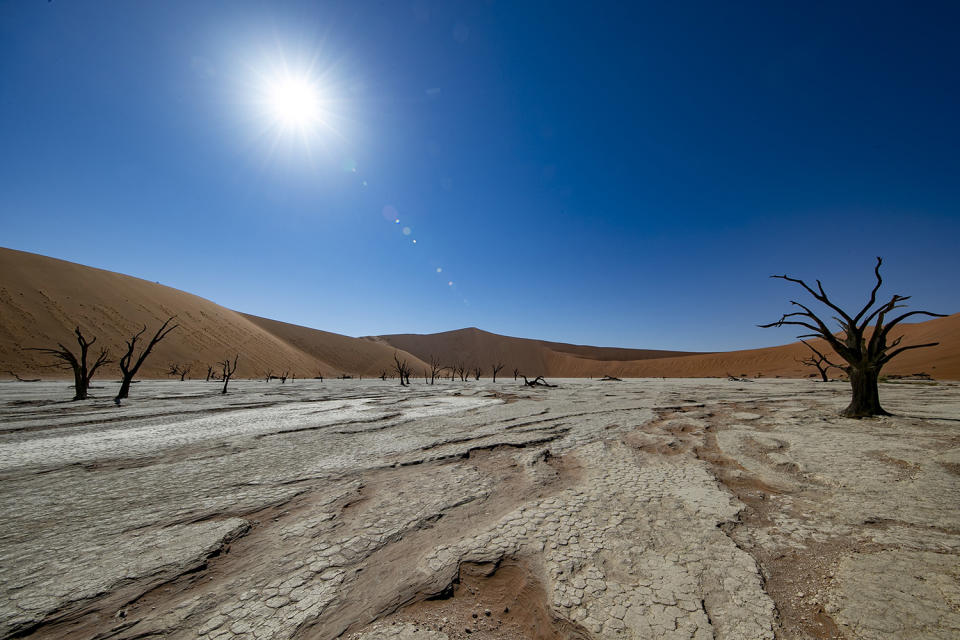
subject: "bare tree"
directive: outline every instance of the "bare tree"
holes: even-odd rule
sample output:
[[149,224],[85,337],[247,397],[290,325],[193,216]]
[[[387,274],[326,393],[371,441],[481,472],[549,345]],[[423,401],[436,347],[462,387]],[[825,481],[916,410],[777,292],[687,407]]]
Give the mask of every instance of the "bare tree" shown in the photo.
[[809,357],[798,361],[802,364],[817,368],[823,382],[829,382],[828,371],[832,368],[843,368],[828,360],[826,356],[819,351],[806,341],[801,340],[812,353]]
[[167,373],[167,375],[174,376],[179,376],[181,382],[184,381],[186,376],[190,371],[192,367],[190,364],[180,365],[177,363],[171,363]]
[[323,380],[323,377],[322,370],[320,371],[318,371],[318,377],[322,384]]
[[519,368],[515,367],[513,370],[514,380],[516,381],[518,377],[520,374]]
[[492,365],[493,380],[494,384],[496,381],[496,377],[499,371],[503,369],[504,365],[499,362]]
[[441,373],[444,368],[441,364],[439,358],[431,354],[429,357],[430,375],[429,383],[433,385],[436,377]]
[[474,367],[473,371],[475,378],[476,381],[479,381],[482,371],[480,367]]
[[222,378],[224,383],[221,394],[226,394],[228,384],[232,376],[236,371],[239,354],[237,355],[232,363],[230,361],[228,357],[223,361],[220,364],[222,372]]
[[466,381],[466,375],[467,371],[466,367],[462,362],[458,362],[455,366],[454,370],[455,374],[459,377],[461,381]]
[[[770,276],[798,284],[819,302],[838,315],[833,317],[839,324],[842,334],[838,337],[831,332],[821,318],[805,305],[791,300],[792,305],[799,307],[801,311],[786,313],[778,321],[760,326],[764,328],[792,325],[801,326],[814,332],[797,337],[802,338],[812,337],[825,339],[830,346],[848,365],[842,368],[847,372],[851,384],[852,394],[851,403],[840,415],[856,418],[878,415],[889,415],[880,405],[878,387],[879,374],[883,366],[893,358],[906,350],[935,346],[937,342],[900,347],[903,335],[887,344],[891,329],[907,318],[916,315],[941,317],[945,315],[924,311],[913,311],[905,313],[885,322],[886,315],[895,309],[905,307],[902,303],[911,297],[895,295],[886,303],[874,308],[877,293],[882,283],[880,272],[882,260],[879,256],[874,270],[877,281],[865,306],[853,317],[830,300],[819,279],[815,290],[802,280],[783,275]],[[871,324],[875,323],[869,338],[865,335]]]
[[205,382],[209,382],[214,373],[213,370],[213,366],[209,365],[208,364]]
[[265,374],[265,382],[269,383],[274,378],[273,374],[272,369],[269,369]]
[[286,381],[289,376],[289,371],[284,371],[280,376],[281,384],[285,384]]
[[401,386],[406,386],[409,382],[410,368],[406,360],[406,359],[401,360],[397,352],[394,353],[395,370],[400,378]]
[[119,405],[119,401],[128,397],[129,389],[133,378],[154,347],[158,343],[179,325],[168,326],[176,316],[170,316],[157,331],[134,362],[133,357],[137,342],[146,330],[146,326],[127,340],[127,351],[120,359],[119,364],[122,374],[121,386],[115,400]]
[[387,374],[386,370],[382,370],[379,377],[380,377],[381,380],[385,381],[387,376]]
[[69,348],[58,342],[58,348],[28,348],[24,350],[37,351],[51,356],[63,362],[53,366],[72,369],[75,380],[74,385],[75,393],[73,400],[83,400],[87,398],[90,382],[99,367],[110,362],[108,351],[102,347],[93,362],[88,367],[88,350],[96,342],[97,338],[87,341],[78,326],[74,330],[80,349],[79,356],[74,354]]

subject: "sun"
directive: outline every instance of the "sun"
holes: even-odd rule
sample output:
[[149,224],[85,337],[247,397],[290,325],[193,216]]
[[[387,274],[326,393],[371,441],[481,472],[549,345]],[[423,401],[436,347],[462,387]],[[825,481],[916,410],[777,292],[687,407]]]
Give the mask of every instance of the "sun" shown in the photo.
[[266,89],[266,104],[268,112],[278,126],[284,129],[295,129],[303,131],[311,129],[321,123],[322,107],[319,90],[315,83],[307,76],[284,75],[270,81]]

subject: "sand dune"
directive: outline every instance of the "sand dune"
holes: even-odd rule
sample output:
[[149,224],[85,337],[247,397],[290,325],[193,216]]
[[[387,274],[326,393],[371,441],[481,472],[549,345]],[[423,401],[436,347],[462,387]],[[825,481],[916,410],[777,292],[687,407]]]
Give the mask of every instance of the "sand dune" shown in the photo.
[[[799,362],[811,354],[800,342],[781,346],[739,351],[694,354],[681,352],[623,349],[570,345],[502,336],[471,328],[428,335],[401,334],[370,338],[410,352],[425,360],[433,353],[446,363],[461,362],[483,368],[487,377],[492,362],[501,361],[506,365],[500,375],[511,374],[514,366],[527,376],[581,377],[611,375],[622,377],[679,377],[758,376],[806,377],[816,370]],[[941,342],[935,347],[904,352],[885,367],[884,373],[905,375],[924,372],[941,379],[960,379],[960,313],[921,323],[900,325],[891,334],[891,338],[904,335],[903,345]],[[830,357],[833,353],[823,341],[812,340],[811,344]],[[830,360],[840,363],[840,358],[833,355]],[[841,373],[833,369],[830,374],[837,376]]]
[[[191,377],[204,377],[207,365],[240,354],[238,377],[259,377],[269,370],[278,373],[289,370],[298,377],[333,376],[344,374],[374,376],[392,363],[394,348],[367,341],[244,315],[194,295],[145,280],[38,255],[0,248],[0,372],[12,371],[22,377],[63,377],[67,372],[49,368],[50,358],[23,348],[51,346],[60,341],[72,348],[77,347],[72,332],[78,324],[86,336],[95,336],[116,358],[121,352],[124,340],[146,324],[151,335],[165,319],[176,314],[179,327],[158,345],[142,369],[142,377],[164,377],[170,363],[191,363]],[[105,379],[119,375],[115,364],[111,364],[97,378]]]
[[[74,347],[73,328],[79,325],[87,336],[94,336],[117,357],[126,338],[146,324],[150,333],[173,314],[181,326],[159,345],[141,372],[141,377],[164,377],[170,363],[191,363],[191,377],[203,377],[208,365],[240,353],[238,377],[261,377],[267,372],[289,371],[298,377],[350,375],[375,376],[392,369],[394,352],[398,352],[410,362],[417,377],[432,354],[447,366],[458,363],[482,369],[485,378],[496,361],[505,365],[499,376],[510,378],[515,367],[528,376],[577,377],[711,377],[727,375],[805,377],[813,370],[797,362],[808,354],[800,343],[760,349],[713,353],[698,353],[585,346],[503,336],[472,328],[427,335],[403,334],[355,338],[236,312],[194,295],[145,280],[38,255],[0,248],[0,372],[27,377],[64,377],[68,372],[49,368],[50,358],[23,348],[62,343]],[[937,347],[906,352],[886,366],[885,374],[907,374],[925,372],[942,379],[960,379],[960,313],[946,318],[902,326],[893,336],[904,335],[904,345],[940,341]],[[108,365],[100,379],[118,376],[116,365]]]

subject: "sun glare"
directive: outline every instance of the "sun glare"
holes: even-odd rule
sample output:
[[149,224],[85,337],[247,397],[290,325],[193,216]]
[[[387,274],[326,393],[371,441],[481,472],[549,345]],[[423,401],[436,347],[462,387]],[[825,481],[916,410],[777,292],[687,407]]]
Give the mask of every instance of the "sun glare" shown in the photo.
[[271,82],[267,92],[267,104],[269,112],[278,125],[286,129],[307,130],[320,123],[321,115],[321,108],[319,92],[314,83],[307,77],[286,76]]

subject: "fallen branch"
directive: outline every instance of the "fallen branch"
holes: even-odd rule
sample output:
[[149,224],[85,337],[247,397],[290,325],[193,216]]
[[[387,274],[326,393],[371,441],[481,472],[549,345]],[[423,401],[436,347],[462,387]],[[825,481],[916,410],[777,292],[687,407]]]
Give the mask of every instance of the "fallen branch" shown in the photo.
[[526,376],[521,376],[524,380],[526,386],[532,386],[530,387],[539,386],[549,387],[553,388],[558,386],[547,383],[542,376],[539,376],[531,381],[532,380],[528,380]]

